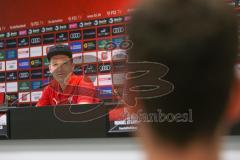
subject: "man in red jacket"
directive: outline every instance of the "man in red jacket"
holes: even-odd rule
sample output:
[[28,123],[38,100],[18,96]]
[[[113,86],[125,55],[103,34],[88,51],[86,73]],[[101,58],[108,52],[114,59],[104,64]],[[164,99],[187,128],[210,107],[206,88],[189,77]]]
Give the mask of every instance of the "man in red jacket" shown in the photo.
[[50,47],[47,54],[47,57],[49,61],[49,69],[54,78],[46,88],[44,89],[41,97],[36,105],[37,107],[46,106],[54,106],[64,104],[87,104],[96,103],[100,100],[96,96],[96,91],[94,86],[90,79],[86,76],[77,76],[73,74],[74,65],[72,59],[72,53],[69,47],[65,45],[58,44],[58,45]]

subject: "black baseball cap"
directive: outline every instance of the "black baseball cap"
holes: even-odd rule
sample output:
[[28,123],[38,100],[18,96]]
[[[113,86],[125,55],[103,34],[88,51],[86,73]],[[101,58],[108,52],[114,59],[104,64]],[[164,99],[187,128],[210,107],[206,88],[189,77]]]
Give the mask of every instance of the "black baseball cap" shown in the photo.
[[72,58],[72,52],[68,45],[59,44],[52,46],[48,48],[47,57],[49,62],[51,58],[56,55],[65,55],[69,57],[70,58]]

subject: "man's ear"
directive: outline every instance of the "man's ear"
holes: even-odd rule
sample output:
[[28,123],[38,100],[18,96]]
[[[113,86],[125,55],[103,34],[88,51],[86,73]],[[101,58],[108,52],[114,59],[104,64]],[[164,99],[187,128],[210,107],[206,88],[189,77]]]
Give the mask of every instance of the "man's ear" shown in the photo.
[[48,65],[50,73],[52,74],[52,71],[50,63],[49,66]]
[[235,78],[234,82],[231,89],[228,108],[226,114],[226,120],[229,122],[227,123],[231,125],[237,122],[238,121],[240,121],[240,80],[239,78]]

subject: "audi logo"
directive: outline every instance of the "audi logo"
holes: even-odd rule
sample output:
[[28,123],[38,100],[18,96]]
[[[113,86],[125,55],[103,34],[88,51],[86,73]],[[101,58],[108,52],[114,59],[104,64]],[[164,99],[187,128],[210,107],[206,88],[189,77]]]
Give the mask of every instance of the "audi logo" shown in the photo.
[[41,38],[32,38],[31,40],[31,44],[37,44],[41,42]]
[[115,34],[119,33],[123,33],[124,31],[124,27],[120,27],[116,28],[113,28],[113,33]]
[[77,39],[81,37],[81,34],[79,33],[71,33],[70,36],[71,39]]
[[100,64],[99,69],[100,72],[109,71],[111,70],[111,66],[109,65],[101,65]]

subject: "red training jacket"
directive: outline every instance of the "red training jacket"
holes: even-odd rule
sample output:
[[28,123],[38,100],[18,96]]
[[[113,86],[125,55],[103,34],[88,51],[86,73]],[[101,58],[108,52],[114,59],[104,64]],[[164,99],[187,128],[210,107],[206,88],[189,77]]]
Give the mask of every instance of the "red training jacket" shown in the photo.
[[97,103],[100,101],[96,96],[96,90],[92,82],[88,77],[84,76],[77,76],[73,74],[72,74],[67,82],[68,85],[66,87],[63,92],[59,84],[56,80],[52,80],[48,86],[44,89],[41,97],[36,105],[38,107],[49,106],[53,106],[67,104],[88,104]]

